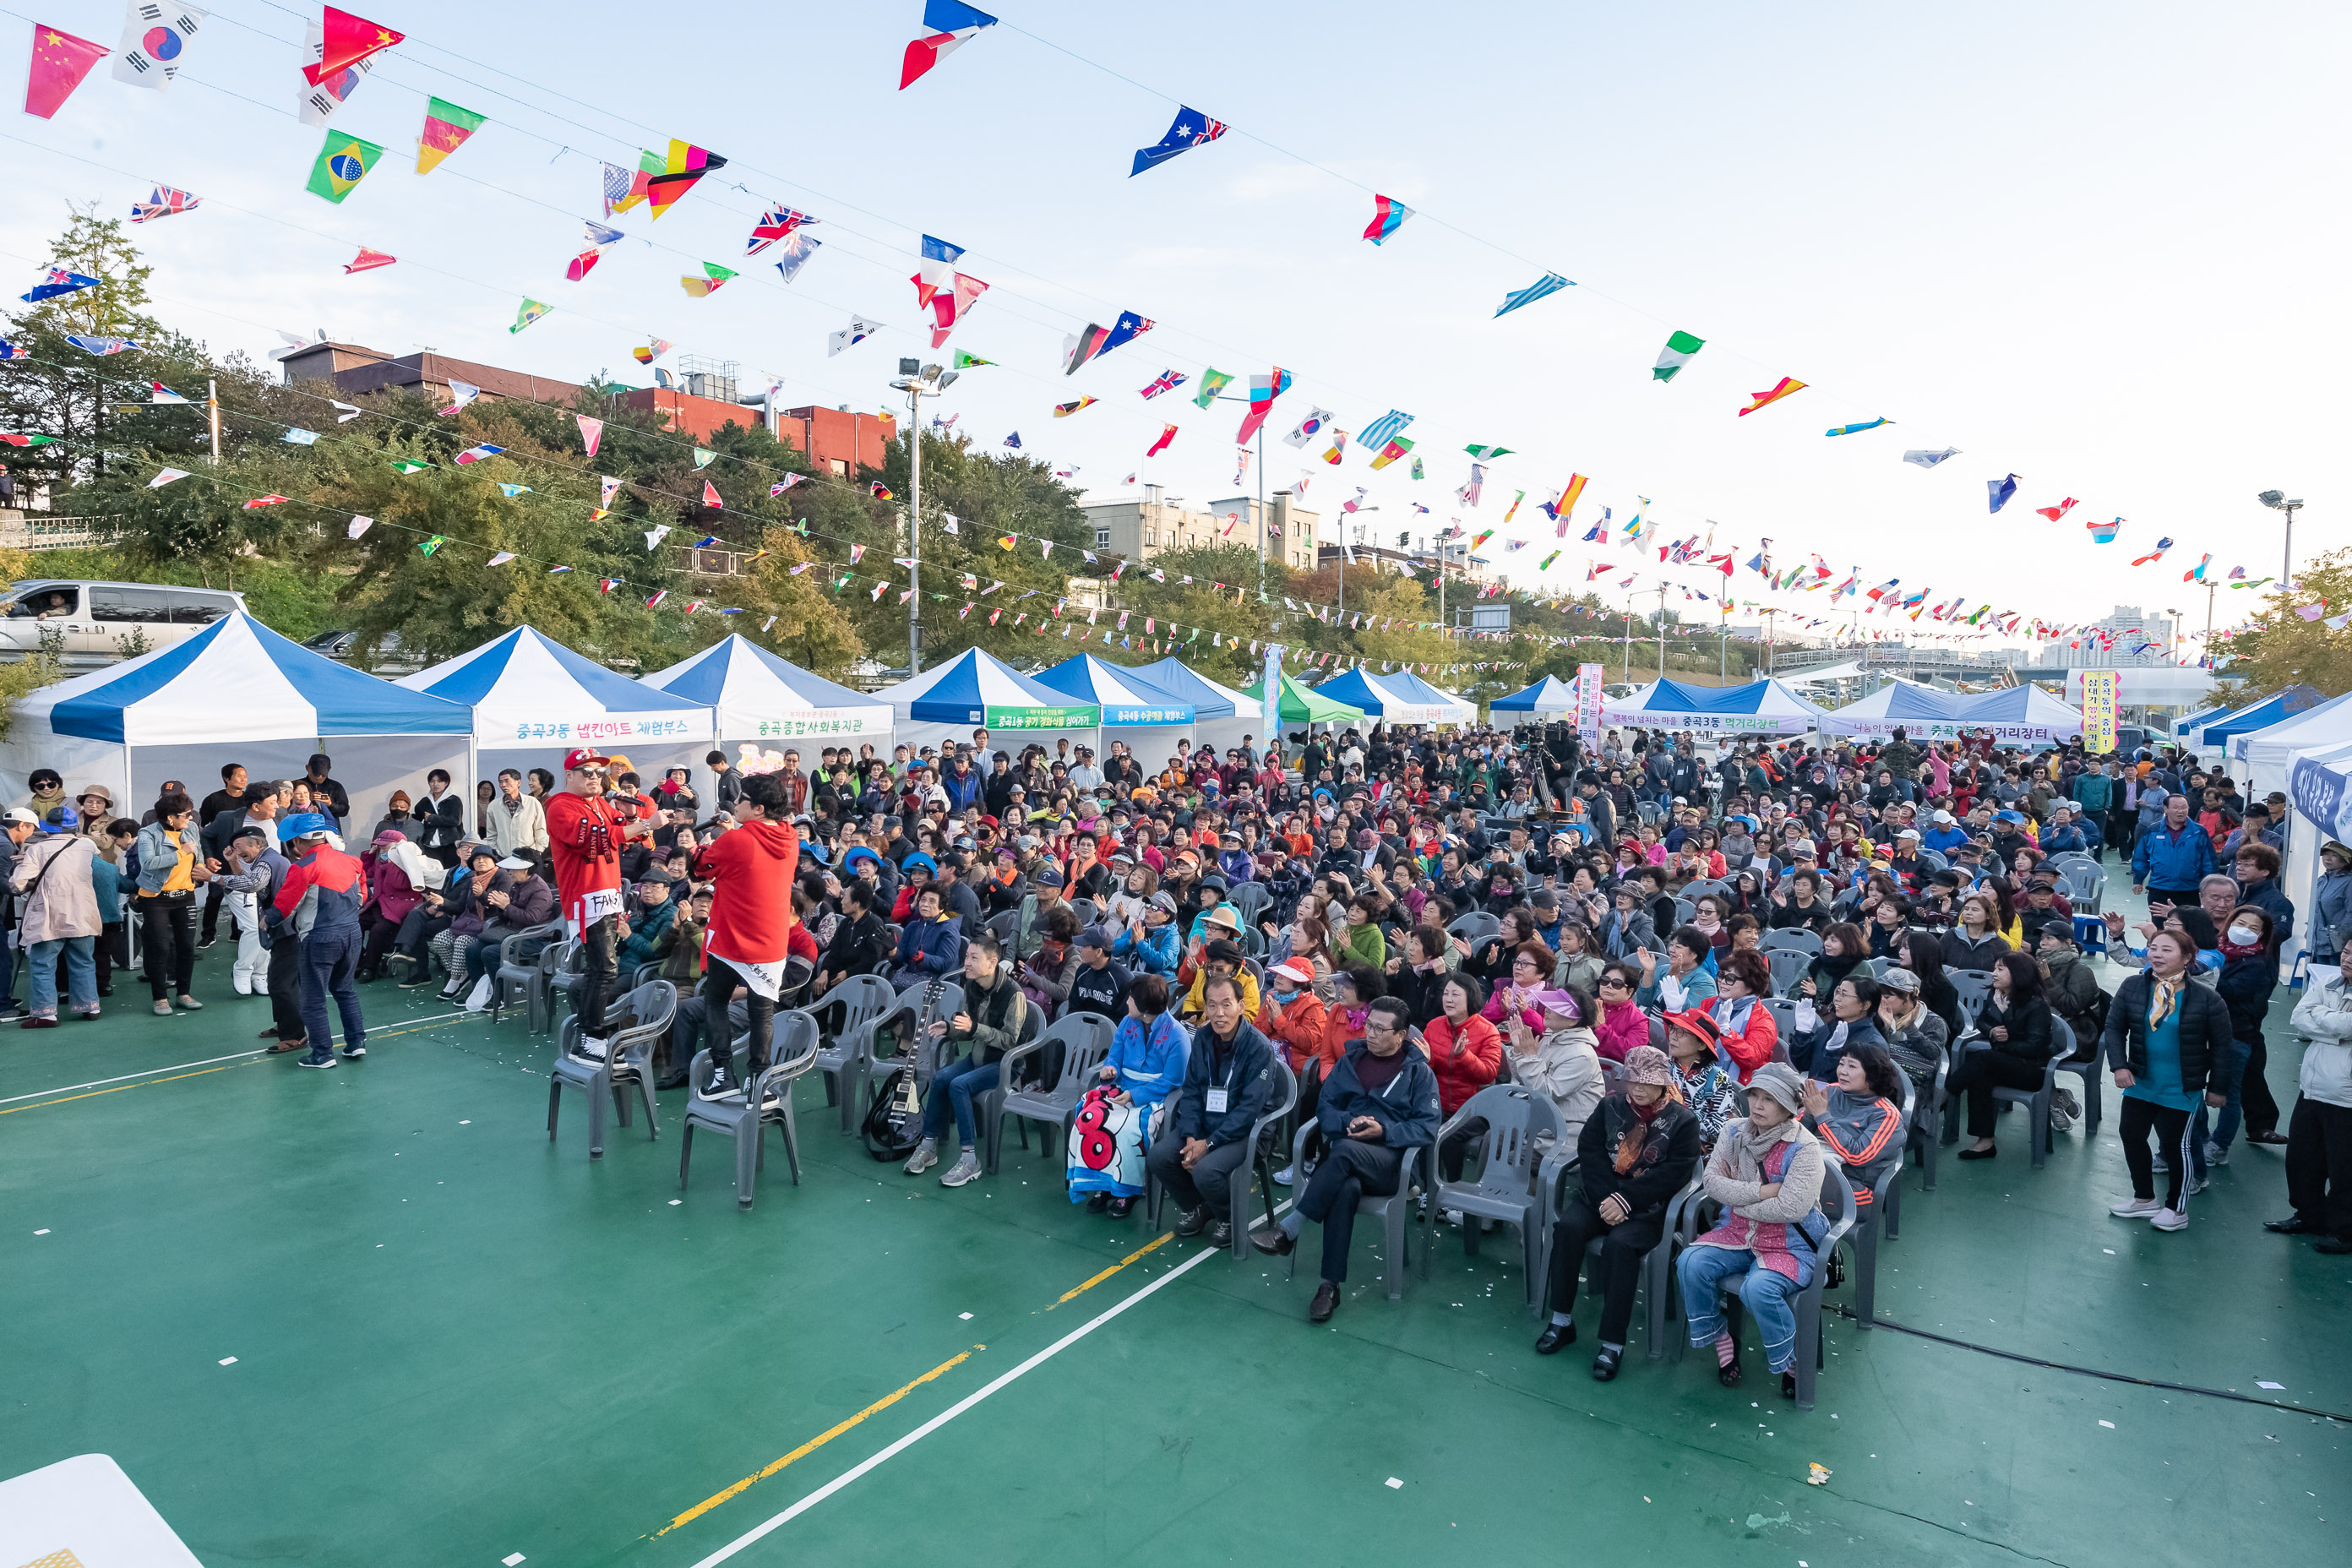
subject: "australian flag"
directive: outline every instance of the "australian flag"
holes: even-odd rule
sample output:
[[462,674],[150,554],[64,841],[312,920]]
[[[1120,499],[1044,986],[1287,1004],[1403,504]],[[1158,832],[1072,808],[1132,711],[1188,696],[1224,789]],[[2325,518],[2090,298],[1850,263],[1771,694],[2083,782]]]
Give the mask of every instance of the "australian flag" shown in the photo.
[[1220,138],[1227,130],[1226,124],[1181,106],[1170,130],[1158,144],[1137,151],[1130,173],[1131,177],[1189,149]]

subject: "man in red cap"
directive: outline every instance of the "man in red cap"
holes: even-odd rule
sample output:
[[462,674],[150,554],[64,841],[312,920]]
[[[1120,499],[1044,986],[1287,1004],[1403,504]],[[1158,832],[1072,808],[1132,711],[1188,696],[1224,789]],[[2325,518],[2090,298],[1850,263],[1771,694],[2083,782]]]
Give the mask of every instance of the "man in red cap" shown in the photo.
[[585,975],[577,1007],[583,1037],[577,1052],[600,1060],[606,1055],[605,1007],[617,977],[615,925],[624,907],[618,854],[625,841],[649,836],[656,826],[642,805],[631,800],[617,807],[605,795],[610,759],[581,747],[565,754],[563,787],[548,797],[544,808],[562,916],[568,931],[581,940],[585,952]]

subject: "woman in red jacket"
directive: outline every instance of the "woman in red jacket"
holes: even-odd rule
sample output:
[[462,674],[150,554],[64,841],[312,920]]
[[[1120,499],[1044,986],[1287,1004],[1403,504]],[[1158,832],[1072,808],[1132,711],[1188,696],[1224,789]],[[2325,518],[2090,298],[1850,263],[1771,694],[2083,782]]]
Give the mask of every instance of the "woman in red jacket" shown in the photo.
[[1705,1002],[1700,1009],[1714,1019],[1722,1034],[1718,1052],[1742,1086],[1748,1084],[1757,1067],[1773,1059],[1778,1047],[1778,1022],[1763,1000],[1770,994],[1769,963],[1759,951],[1741,949],[1724,953],[1719,960],[1717,995]]
[[[1423,1045],[1438,1081],[1442,1117],[1452,1118],[1475,1093],[1496,1081],[1502,1058],[1502,1040],[1494,1025],[1479,1013],[1486,1001],[1483,986],[1475,976],[1458,973],[1446,977],[1438,993],[1442,1012],[1423,1029]],[[1483,1121],[1465,1122],[1440,1149],[1440,1164],[1444,1180],[1459,1180],[1466,1148],[1486,1131]]]

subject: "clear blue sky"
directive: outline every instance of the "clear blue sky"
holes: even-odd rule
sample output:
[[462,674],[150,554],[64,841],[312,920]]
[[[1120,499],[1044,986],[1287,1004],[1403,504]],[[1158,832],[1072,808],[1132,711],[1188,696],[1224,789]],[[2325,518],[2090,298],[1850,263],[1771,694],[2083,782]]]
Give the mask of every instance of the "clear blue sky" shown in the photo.
[[[302,14],[257,0],[224,0],[169,92],[151,95],[94,74],[52,122],[12,116],[0,249],[23,276],[70,199],[121,210],[158,179],[213,199],[205,210],[143,227],[165,313],[221,348],[265,353],[277,325],[407,353],[417,345],[556,376],[639,376],[627,350],[648,334],[784,379],[788,396],[880,407],[898,353],[929,353],[908,279],[923,231],[968,247],[963,268],[994,285],[950,342],[1005,364],[967,375],[945,401],[967,432],[1076,464],[1093,497],[1118,494],[1166,416],[1183,430],[1147,476],[1197,501],[1229,493],[1237,408],[1136,396],[1158,371],[1292,369],[1276,430],[1319,402],[1352,430],[1392,406],[1413,413],[1429,479],[1311,464],[1327,524],[1359,483],[1371,488],[1389,543],[1412,500],[1483,530],[1521,488],[1528,565],[1552,546],[1536,503],[1575,470],[1592,478],[1579,521],[1648,494],[1667,530],[1831,563],[2057,618],[2095,618],[2118,603],[2204,614],[2179,574],[2204,550],[2258,576],[2278,567],[2278,522],[2252,497],[2273,485],[2306,499],[2297,558],[2351,541],[2342,432],[2344,77],[2351,24],[2339,8],[1994,5],[1928,14],[1880,6],[1595,8],[1493,4],[1433,26],[1427,7],[1023,4],[1003,17],[1235,126],[1235,133],[1129,180],[1129,159],[1167,129],[1174,103],[999,26],[902,94],[896,76],[919,4],[502,6],[391,0],[361,10],[410,34],[335,122],[387,148],[386,162],[339,208],[301,190],[321,135],[291,118]],[[630,237],[580,285],[562,275],[596,205],[597,168],[677,134],[735,159],[658,223],[622,216]],[[677,289],[696,260],[737,266],[753,213],[772,200],[814,213],[825,246],[790,289],[761,261],[706,301]],[[1063,334],[1124,307],[1155,318],[1159,330],[1066,381],[1055,365]],[[412,173],[425,93],[487,113],[493,122],[431,176]],[[1491,311],[1536,269],[1433,221],[1442,217],[1580,284],[1499,321]],[[1512,446],[1476,512],[1453,503],[1470,439]],[[1371,201],[1354,179],[1426,211],[1381,248],[1360,241]],[[42,20],[111,44],[120,5],[44,0]],[[1648,369],[1671,327],[1709,341],[1675,384],[1652,385]],[[892,329],[835,359],[824,340],[855,310]],[[1783,374],[1813,388],[1744,420],[1733,411]],[[1963,453],[1931,473],[1900,463],[1901,449],[1952,446]],[[403,264],[351,278],[340,267],[363,242]],[[1983,481],[2015,470],[2020,498],[1989,519]],[[557,309],[519,337],[505,331],[525,294]],[[2090,545],[2080,519],[2128,518],[2116,545]],[[0,58],[21,71],[27,26],[5,19]],[[1272,442],[1269,489],[1310,466]],[[1884,415],[1895,426],[1830,441],[1824,428]],[[2127,566],[2161,532],[2179,544],[2159,566]],[[2030,510],[2072,495],[2082,504],[2054,527]],[[1549,582],[1582,586],[1575,538]],[[1050,405],[1087,393],[1102,403],[1060,422]]]

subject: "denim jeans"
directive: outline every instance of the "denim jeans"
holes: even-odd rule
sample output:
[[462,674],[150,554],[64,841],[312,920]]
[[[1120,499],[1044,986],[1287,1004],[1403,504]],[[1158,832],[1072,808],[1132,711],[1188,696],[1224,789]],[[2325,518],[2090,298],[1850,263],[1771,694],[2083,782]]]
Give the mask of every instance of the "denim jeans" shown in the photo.
[[1710,1346],[1724,1330],[1718,1294],[1734,1283],[1740,1300],[1756,1319],[1768,1365],[1775,1373],[1788,1372],[1794,1367],[1796,1330],[1793,1299],[1803,1288],[1769,1268],[1758,1265],[1753,1252],[1701,1243],[1685,1250],[1677,1265],[1692,1346]]
[[300,943],[302,985],[300,1005],[311,1060],[331,1057],[332,1037],[327,1004],[331,996],[336,1004],[344,1029],[345,1049],[360,1048],[363,1045],[365,1027],[353,976],[363,941],[356,923],[344,927],[315,928]]
[[951,1109],[961,1143],[968,1147],[977,1144],[977,1132],[972,1103],[973,1096],[996,1089],[1000,1080],[1000,1068],[997,1061],[977,1066],[967,1057],[940,1069],[931,1079],[924,1107],[923,1135],[935,1139],[940,1136]]
[[30,946],[30,1016],[53,1019],[58,1012],[57,968],[59,952],[65,953],[70,1002],[77,1013],[96,1013],[99,1007],[92,936],[79,936],[39,941]]
[[2226,1069],[2227,1100],[2217,1115],[2201,1100],[2194,1115],[2191,1141],[2193,1173],[2201,1181],[2207,1174],[2206,1144],[2209,1139],[2226,1152],[2240,1131],[2242,1113],[2242,1093],[2244,1072],[2252,1050],[2249,1041],[2232,1040]]

